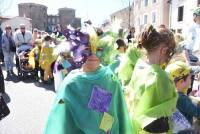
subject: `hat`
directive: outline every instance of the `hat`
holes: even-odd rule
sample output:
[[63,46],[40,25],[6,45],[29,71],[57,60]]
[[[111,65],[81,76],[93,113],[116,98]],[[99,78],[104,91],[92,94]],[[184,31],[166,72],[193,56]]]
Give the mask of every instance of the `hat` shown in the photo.
[[176,61],[172,63],[167,66],[166,71],[167,72],[168,72],[170,76],[175,82],[181,79],[182,79],[189,74],[190,74],[191,68],[185,63],[181,61]]
[[193,10],[193,14],[197,14],[195,15],[200,16],[200,7],[197,7],[197,8]]

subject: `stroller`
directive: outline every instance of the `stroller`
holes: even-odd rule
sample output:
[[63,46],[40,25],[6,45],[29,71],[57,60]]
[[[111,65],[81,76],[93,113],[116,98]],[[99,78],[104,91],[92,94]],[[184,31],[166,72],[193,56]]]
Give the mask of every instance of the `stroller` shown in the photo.
[[34,76],[36,76],[34,75],[38,72],[36,70],[29,67],[29,54],[30,52],[33,48],[31,44],[23,44],[17,48],[16,55],[16,60],[17,74],[20,79],[24,78],[24,77],[29,75]]

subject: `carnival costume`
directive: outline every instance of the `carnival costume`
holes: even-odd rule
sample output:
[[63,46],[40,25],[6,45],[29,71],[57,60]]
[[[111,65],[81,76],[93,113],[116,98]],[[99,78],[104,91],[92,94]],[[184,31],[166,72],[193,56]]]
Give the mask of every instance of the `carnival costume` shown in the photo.
[[[52,110],[49,116],[45,131],[45,134],[112,134],[133,134],[132,126],[129,117],[125,102],[123,93],[120,84],[118,80],[109,67],[99,66],[97,70],[93,72],[84,72],[80,69],[74,70],[69,73],[62,83],[57,96],[54,103]],[[98,37],[96,37],[94,32],[89,36],[85,33],[77,31],[76,38],[76,44],[72,44],[71,51],[72,49],[74,58],[78,65],[83,63],[87,60],[87,56],[91,55],[91,53],[95,54],[101,58],[103,51],[99,48]],[[106,45],[102,50],[108,49]],[[85,39],[78,40],[83,37]],[[91,50],[86,48],[90,47]],[[74,42],[75,40],[70,40]],[[88,44],[90,41],[90,46]]]
[[[133,72],[131,80],[128,86],[129,89],[130,87],[131,92],[132,102],[129,103],[131,110],[131,115],[133,118],[133,123],[137,131],[137,133],[139,133],[144,130],[152,129],[154,126],[153,130],[158,131],[156,132],[162,131],[160,132],[168,130],[169,134],[171,130],[170,124],[171,126],[171,121],[170,119],[172,115],[176,108],[177,96],[174,83],[169,77],[167,73],[163,70],[162,70],[160,66],[155,64],[151,65],[147,64],[147,63],[140,59],[139,59],[136,64]],[[158,125],[156,128],[156,123]]]

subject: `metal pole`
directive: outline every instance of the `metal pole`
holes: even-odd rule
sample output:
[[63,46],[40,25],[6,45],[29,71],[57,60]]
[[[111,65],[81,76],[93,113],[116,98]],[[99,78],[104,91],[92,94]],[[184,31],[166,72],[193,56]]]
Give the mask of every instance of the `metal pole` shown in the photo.
[[128,13],[129,13],[128,20],[128,28],[130,28],[130,15],[131,9],[130,4],[130,0],[129,0],[129,4]]
[[172,26],[171,22],[172,24],[172,19],[171,21],[172,17],[172,2],[173,1],[169,0],[167,2],[169,5],[169,29],[173,28],[170,26]]

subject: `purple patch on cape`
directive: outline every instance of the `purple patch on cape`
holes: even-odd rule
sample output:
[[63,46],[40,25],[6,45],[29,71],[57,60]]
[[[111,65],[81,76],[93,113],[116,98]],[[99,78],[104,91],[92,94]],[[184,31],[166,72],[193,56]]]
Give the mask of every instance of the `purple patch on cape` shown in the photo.
[[89,108],[98,112],[108,112],[109,108],[112,98],[112,94],[109,92],[105,90],[98,86],[94,86],[92,92],[88,105],[88,109]]

